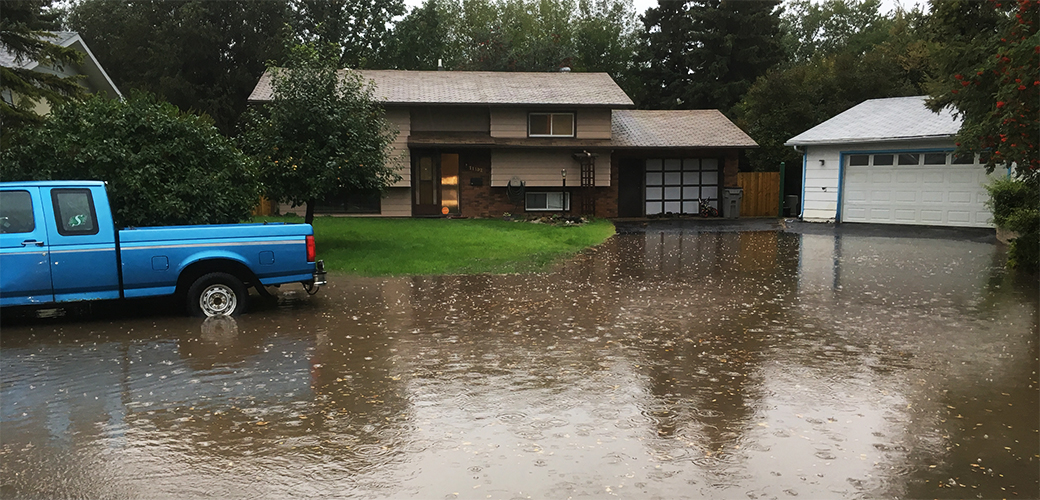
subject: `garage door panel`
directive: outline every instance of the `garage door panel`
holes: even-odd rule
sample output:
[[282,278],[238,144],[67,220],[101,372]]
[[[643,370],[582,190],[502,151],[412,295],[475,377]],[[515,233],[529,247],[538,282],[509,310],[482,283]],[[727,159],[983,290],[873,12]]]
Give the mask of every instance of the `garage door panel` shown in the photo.
[[942,211],[938,210],[921,210],[920,213],[922,222],[941,223],[943,220]]
[[917,201],[917,191],[896,191],[894,194],[894,201],[901,203],[913,203]]
[[917,221],[917,209],[895,209],[894,212],[894,218],[897,222],[906,223],[912,223]]
[[847,167],[843,179],[841,202],[841,220],[855,222],[967,226],[985,226],[990,224],[991,215],[984,204],[988,197],[983,186],[990,180],[979,166],[940,165],[894,166],[872,165]]

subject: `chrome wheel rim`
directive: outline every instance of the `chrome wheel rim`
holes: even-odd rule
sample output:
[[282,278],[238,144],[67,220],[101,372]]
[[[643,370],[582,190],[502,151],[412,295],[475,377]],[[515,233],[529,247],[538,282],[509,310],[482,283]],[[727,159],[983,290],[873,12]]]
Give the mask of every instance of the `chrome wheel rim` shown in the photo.
[[199,302],[200,308],[206,316],[213,316],[230,315],[235,309],[237,305],[237,297],[234,292],[229,286],[222,284],[214,284],[207,287],[200,296]]

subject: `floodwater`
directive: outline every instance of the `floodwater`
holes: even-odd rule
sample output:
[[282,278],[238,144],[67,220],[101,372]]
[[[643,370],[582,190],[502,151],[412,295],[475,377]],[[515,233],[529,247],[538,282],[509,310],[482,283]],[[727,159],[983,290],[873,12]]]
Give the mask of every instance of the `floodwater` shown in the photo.
[[1036,282],[1018,280],[1000,267],[1005,251],[989,234],[802,225],[792,229],[747,226],[637,225],[546,274],[369,278],[331,276],[331,285],[312,298],[294,286],[275,304],[235,319],[200,321],[159,312],[33,320],[4,325],[0,355],[0,498],[292,498],[553,499],[576,498],[1034,498],[1040,495],[1040,401],[1038,397],[1038,300]]

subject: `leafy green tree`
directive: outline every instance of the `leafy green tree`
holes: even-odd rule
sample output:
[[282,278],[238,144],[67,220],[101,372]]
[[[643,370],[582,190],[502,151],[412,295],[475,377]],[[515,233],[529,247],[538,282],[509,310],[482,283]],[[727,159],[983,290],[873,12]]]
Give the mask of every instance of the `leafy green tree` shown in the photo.
[[999,164],[1014,164],[1018,177],[1035,182],[1040,181],[1040,155],[1037,148],[1040,137],[1040,80],[1037,73],[1040,66],[1040,1],[1032,0],[979,2],[962,0],[952,0],[932,3],[932,34],[935,47],[932,56],[935,67],[935,77],[929,84],[930,95],[929,106],[937,110],[950,105],[963,122],[957,137],[959,149],[963,152],[989,151],[987,168],[990,172]]
[[755,82],[735,109],[736,122],[761,146],[746,153],[753,170],[768,171],[777,170],[781,161],[796,166],[801,160],[801,154],[782,144],[787,140],[868,99],[920,95],[927,75],[929,50],[924,40],[923,26],[926,16],[919,10],[905,12],[900,10],[895,13],[889,26],[888,38],[864,53],[851,49],[828,54],[817,53],[808,61],[776,67]]
[[41,125],[18,131],[12,147],[0,153],[0,175],[6,180],[106,180],[117,226],[141,226],[240,222],[248,217],[259,198],[258,183],[249,159],[215,128],[209,118],[179,111],[175,106],[134,90],[123,102],[95,95],[82,103],[67,103],[53,110]]
[[887,17],[879,13],[881,0],[827,0],[823,2],[815,2],[808,0],[795,0],[788,3],[782,18],[782,26],[785,34],[783,40],[785,48],[793,62],[805,62],[817,55],[832,55],[840,53],[862,54],[889,38],[893,18]]
[[1036,177],[1024,180],[1013,178],[998,179],[986,187],[990,196],[987,205],[993,212],[994,223],[999,227],[1015,232],[1018,236],[1011,241],[1007,263],[1009,267],[1016,268],[1035,274],[1040,270],[1040,183]]
[[273,100],[251,116],[242,139],[246,150],[258,159],[267,197],[296,205],[307,204],[306,223],[313,220],[315,201],[337,192],[368,194],[381,192],[398,180],[396,160],[390,156],[391,144],[396,134],[380,106],[373,98],[373,88],[352,71],[338,71],[336,51],[328,46],[301,45],[293,49],[284,68],[271,68]]
[[379,60],[382,66],[391,69],[414,70],[435,70],[440,60],[445,67],[457,68],[462,66],[462,48],[458,38],[459,22],[462,10],[459,4],[452,0],[427,0],[421,6],[414,9],[396,23],[392,35],[382,49]]
[[395,17],[405,14],[404,0],[292,0],[294,32],[297,40],[306,43],[315,42],[323,44],[332,43],[341,46],[341,51],[338,60],[340,67],[355,68],[367,68],[380,67],[384,64],[375,59],[381,47],[389,41],[391,33],[389,26]]
[[0,16],[0,48],[13,56],[13,64],[0,66],[0,122],[2,126],[2,144],[6,144],[10,133],[25,126],[39,124],[44,119],[34,109],[43,100],[52,106],[86,97],[85,89],[78,83],[79,77],[63,77],[57,74],[20,67],[23,62],[36,61],[42,66],[60,69],[64,66],[81,62],[83,55],[74,49],[55,44],[50,30],[57,29],[55,13],[47,8],[51,2],[46,0],[13,0],[4,2]]
[[143,90],[157,95],[183,109],[190,109],[211,116],[219,129],[227,136],[235,131],[238,118],[245,109],[247,98],[265,69],[267,61],[282,58],[290,33],[286,27],[292,18],[288,0],[270,0],[259,2],[244,0],[207,1],[203,0],[79,0],[70,7],[67,23],[82,35],[101,64],[120,88]]
[[663,2],[647,11],[643,18],[645,30],[641,36],[643,43],[637,58],[645,91],[639,98],[641,107],[660,109],[693,109],[716,108],[728,113],[758,77],[783,60],[779,22],[779,0],[748,2],[730,0],[689,0],[684,2]]

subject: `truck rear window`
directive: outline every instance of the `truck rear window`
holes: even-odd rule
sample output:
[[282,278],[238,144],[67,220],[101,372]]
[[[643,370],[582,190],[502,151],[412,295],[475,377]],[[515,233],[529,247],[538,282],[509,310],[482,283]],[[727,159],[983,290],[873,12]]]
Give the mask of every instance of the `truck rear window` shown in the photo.
[[9,191],[0,191],[0,234],[19,233],[25,233],[32,232],[35,228],[32,206],[31,196],[28,191],[20,190],[11,190]]
[[90,190],[86,189],[53,189],[52,198],[59,234],[65,236],[98,234],[98,229],[94,207]]

